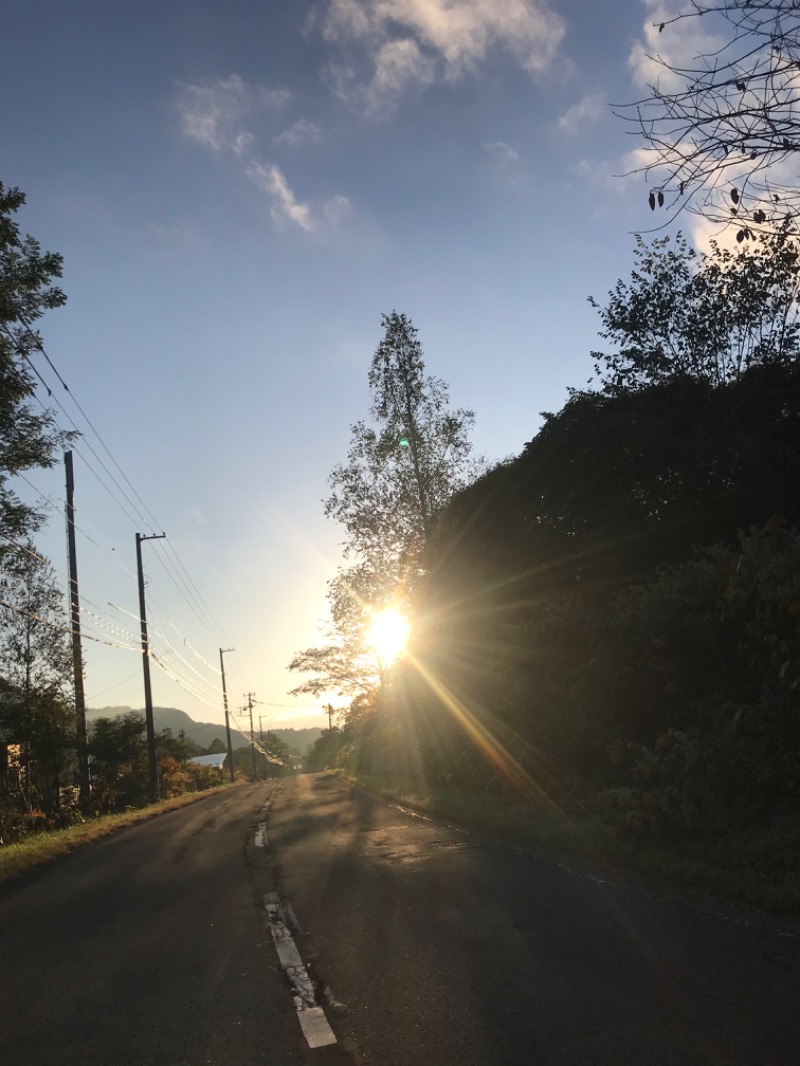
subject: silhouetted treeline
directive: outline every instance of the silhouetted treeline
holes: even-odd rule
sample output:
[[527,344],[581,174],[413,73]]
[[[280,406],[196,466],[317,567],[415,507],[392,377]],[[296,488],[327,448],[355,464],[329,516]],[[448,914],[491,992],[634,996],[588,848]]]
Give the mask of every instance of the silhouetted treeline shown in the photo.
[[352,767],[408,785],[446,783],[544,798],[571,812],[607,810],[624,831],[697,832],[766,824],[776,813],[800,809],[800,470],[800,365],[755,365],[733,381],[717,385],[684,376],[627,394],[574,393],[562,411],[549,416],[518,458],[499,465],[454,498],[440,517],[425,560],[427,576],[418,592],[414,659],[383,695],[383,706],[346,724],[340,739]]

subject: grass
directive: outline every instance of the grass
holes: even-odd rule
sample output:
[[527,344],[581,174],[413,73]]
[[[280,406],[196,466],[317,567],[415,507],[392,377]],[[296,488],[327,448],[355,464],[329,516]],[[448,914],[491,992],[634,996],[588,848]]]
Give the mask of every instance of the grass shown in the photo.
[[597,815],[569,817],[554,806],[455,788],[434,788],[420,792],[419,788],[388,787],[387,782],[346,775],[369,790],[413,808],[489,834],[540,848],[555,856],[571,856],[635,872],[661,884],[747,905],[763,912],[785,917],[800,918],[800,824],[795,816],[776,819],[767,831],[745,831],[714,836],[668,840],[644,836],[621,838],[615,825]]
[[185,794],[142,808],[115,814],[93,817],[68,828],[38,833],[21,842],[0,847],[0,885],[76,849],[106,837],[119,830],[189,805],[235,786],[225,784],[212,789]]

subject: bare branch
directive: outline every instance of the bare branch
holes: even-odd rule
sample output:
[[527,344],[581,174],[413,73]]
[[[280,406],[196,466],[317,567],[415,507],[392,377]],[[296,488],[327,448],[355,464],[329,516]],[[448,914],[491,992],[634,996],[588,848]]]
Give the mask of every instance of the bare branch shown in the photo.
[[650,159],[630,173],[643,174],[653,190],[648,197],[652,211],[665,210],[670,221],[685,210],[721,223],[737,220],[774,229],[797,217],[800,205],[795,156],[800,150],[800,6],[793,0],[716,0],[702,5],[693,0],[686,9],[655,25],[668,47],[670,30],[677,24],[701,18],[717,31],[727,31],[721,43],[699,53],[689,65],[672,62],[657,53],[644,56],[657,70],[647,96],[630,103],[612,106],[614,113],[629,125],[632,134],[644,140]]

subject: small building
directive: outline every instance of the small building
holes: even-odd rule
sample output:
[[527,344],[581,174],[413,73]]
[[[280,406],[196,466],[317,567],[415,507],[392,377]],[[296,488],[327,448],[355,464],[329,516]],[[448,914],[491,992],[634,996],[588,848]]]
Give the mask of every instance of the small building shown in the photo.
[[187,761],[191,764],[210,767],[215,769],[222,770],[225,760],[227,757],[227,753],[219,753],[217,754],[211,754],[192,757]]

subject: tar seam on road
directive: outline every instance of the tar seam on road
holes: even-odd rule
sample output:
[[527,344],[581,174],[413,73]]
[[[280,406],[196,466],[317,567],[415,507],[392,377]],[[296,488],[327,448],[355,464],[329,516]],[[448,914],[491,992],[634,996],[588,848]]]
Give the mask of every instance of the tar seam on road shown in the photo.
[[323,1009],[317,1004],[315,992],[307,971],[289,930],[287,916],[277,894],[272,892],[264,895],[264,906],[269,927],[280,963],[291,983],[294,1004],[303,1034],[311,1048],[326,1046],[337,1042]]

